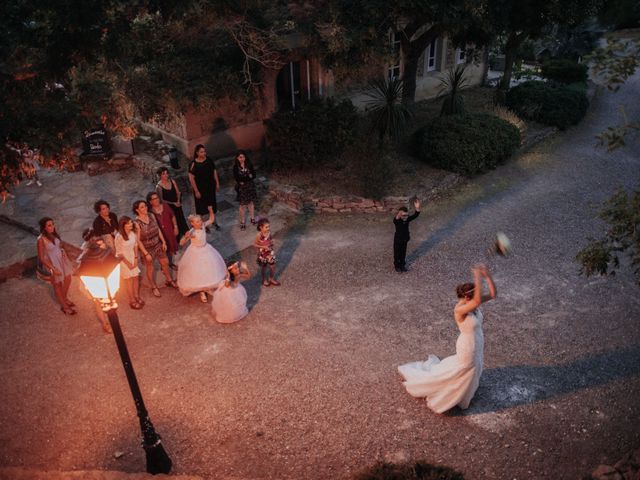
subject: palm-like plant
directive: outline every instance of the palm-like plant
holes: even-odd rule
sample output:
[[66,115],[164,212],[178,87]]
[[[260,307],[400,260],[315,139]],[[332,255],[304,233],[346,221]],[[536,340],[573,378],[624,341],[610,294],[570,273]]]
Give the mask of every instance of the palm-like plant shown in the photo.
[[460,64],[454,68],[450,68],[445,75],[442,75],[440,79],[441,84],[440,95],[444,95],[444,101],[442,105],[440,115],[442,116],[446,115],[461,114],[465,113],[464,98],[460,92],[469,86],[468,79],[465,72],[466,68],[466,64]]
[[412,111],[401,103],[403,84],[402,80],[393,78],[389,80],[383,79],[378,79],[371,81],[365,95],[370,98],[366,103],[371,121],[372,129],[378,132],[379,145],[382,149],[388,137],[396,142],[402,135],[407,125],[412,117]]

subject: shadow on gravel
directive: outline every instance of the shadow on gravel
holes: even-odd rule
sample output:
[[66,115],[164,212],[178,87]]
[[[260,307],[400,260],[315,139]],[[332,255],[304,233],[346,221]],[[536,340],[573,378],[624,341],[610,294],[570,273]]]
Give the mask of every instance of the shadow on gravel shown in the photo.
[[458,230],[463,227],[465,223],[483,210],[490,207],[517,192],[527,180],[526,173],[514,165],[513,168],[517,168],[523,175],[514,175],[514,178],[521,178],[518,182],[501,191],[490,188],[484,191],[479,198],[475,198],[467,202],[446,225],[433,232],[412,251],[406,257],[407,265],[411,265],[419,258],[428,253],[432,249],[445,240]]
[[534,366],[524,365],[510,366],[486,370],[482,375],[481,384],[469,409],[465,411],[456,410],[451,413],[455,416],[470,415],[497,411],[549,399],[583,389],[597,386],[634,376],[640,375],[640,344],[629,348],[582,358],[567,364],[551,366]]
[[[279,248],[276,241],[276,278],[280,280],[281,276],[291,262],[304,234],[307,230],[309,225],[315,214],[312,212],[303,211],[296,216],[283,234],[284,238]],[[261,280],[261,272],[260,267],[256,265],[256,273],[254,276],[254,281],[252,293],[248,297],[247,306],[250,311],[258,302],[263,288]],[[252,263],[255,265],[255,257]]]

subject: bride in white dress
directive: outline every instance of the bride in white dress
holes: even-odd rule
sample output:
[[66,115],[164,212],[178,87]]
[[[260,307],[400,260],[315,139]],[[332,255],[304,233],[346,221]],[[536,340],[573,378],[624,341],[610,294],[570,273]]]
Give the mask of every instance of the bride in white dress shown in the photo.
[[189,215],[189,221],[192,227],[179,242],[181,246],[190,239],[191,243],[180,260],[177,277],[178,290],[185,296],[199,292],[201,301],[206,304],[207,300],[206,292],[214,290],[227,277],[227,269],[223,258],[207,241],[205,227],[213,223],[212,217],[203,223],[200,215]]
[[[483,367],[483,357],[484,341],[482,328],[483,316],[478,307],[483,303],[496,297],[496,287],[485,266],[481,265],[472,269],[475,282],[458,285],[456,292],[459,300],[454,309],[454,317],[460,333],[456,343],[456,354],[440,360],[431,354],[426,361],[409,363],[399,366],[398,370],[405,380],[403,384],[410,395],[421,398],[425,397],[429,408],[438,413],[442,413],[456,406],[466,410],[477,389]],[[484,277],[489,291],[487,295],[482,295],[482,281]]]

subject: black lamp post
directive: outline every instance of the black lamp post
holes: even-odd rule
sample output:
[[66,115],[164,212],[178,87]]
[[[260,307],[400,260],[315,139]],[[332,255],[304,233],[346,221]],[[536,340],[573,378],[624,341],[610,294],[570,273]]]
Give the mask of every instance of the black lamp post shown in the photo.
[[142,444],[146,454],[147,472],[152,474],[169,473],[173,464],[163,447],[160,435],[156,433],[145,406],[117,315],[117,304],[114,297],[119,287],[120,275],[120,268],[119,261],[108,250],[92,251],[96,255],[86,255],[82,258],[79,270],[79,275],[82,281],[93,297],[100,300],[103,310],[107,314],[130,388],[135,403],[143,438]]

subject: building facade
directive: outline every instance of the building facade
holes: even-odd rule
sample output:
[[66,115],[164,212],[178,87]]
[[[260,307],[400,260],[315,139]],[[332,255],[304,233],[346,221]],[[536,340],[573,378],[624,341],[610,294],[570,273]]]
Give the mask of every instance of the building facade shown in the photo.
[[[231,100],[220,102],[214,111],[189,110],[169,121],[143,123],[143,128],[161,134],[165,141],[174,145],[187,156],[191,156],[196,145],[203,144],[214,158],[231,155],[238,149],[258,151],[263,147],[266,128],[265,121],[280,109],[292,110],[311,98],[337,96],[350,99],[357,108],[365,109],[366,98],[361,89],[340,89],[331,71],[323,68],[318,60],[294,51],[283,63],[279,70],[265,70],[260,88],[254,104],[248,109]],[[460,64],[466,64],[469,85],[482,85],[486,71],[485,55],[471,55],[469,49],[455,48],[447,37],[440,37],[425,49],[420,58],[416,81],[416,101],[437,97],[441,87],[440,78],[448,69]],[[391,47],[397,49],[397,57],[382,73],[388,78],[403,77],[402,53],[392,31],[389,38]],[[342,92],[336,96],[336,91]]]

